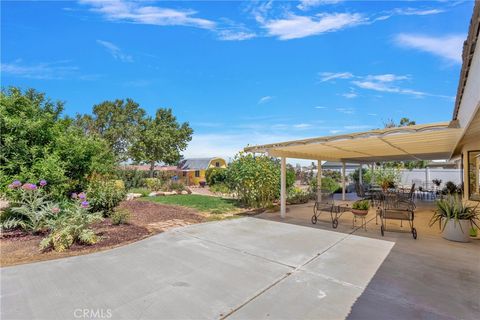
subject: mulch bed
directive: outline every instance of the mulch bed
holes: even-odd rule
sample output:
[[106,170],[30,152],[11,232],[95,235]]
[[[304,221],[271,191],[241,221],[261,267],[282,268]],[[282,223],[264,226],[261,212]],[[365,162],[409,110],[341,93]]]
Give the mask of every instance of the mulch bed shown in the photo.
[[79,255],[100,251],[116,247],[130,243],[164,231],[170,228],[183,225],[198,223],[206,221],[204,216],[192,209],[166,205],[146,201],[136,200],[122,202],[119,208],[124,208],[130,210],[131,216],[128,224],[118,225],[113,225],[108,217],[103,221],[92,226],[96,234],[100,236],[101,240],[97,243],[93,245],[83,245],[75,244],[66,252],[61,252],[50,251],[42,252],[39,248],[39,244],[45,235],[33,235],[25,233],[19,230],[4,232],[0,235],[0,266],[7,266]]

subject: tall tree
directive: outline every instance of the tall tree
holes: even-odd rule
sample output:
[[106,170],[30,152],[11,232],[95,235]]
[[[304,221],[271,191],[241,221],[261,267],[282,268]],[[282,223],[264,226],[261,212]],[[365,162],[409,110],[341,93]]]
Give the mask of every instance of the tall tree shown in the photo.
[[156,162],[162,162],[168,164],[176,164],[181,158],[180,152],[185,150],[192,137],[193,131],[187,122],[179,124],[171,109],[158,109],[154,117],[149,117],[142,121],[138,137],[132,146],[131,151],[131,156],[134,161],[150,164],[150,176],[153,176],[154,169]]
[[123,161],[129,159],[129,149],[134,144],[135,140],[138,136],[138,130],[145,116],[145,110],[140,107],[140,105],[131,99],[122,100],[118,99],[114,101],[106,101],[93,106],[93,115],[87,115],[77,116],[76,123],[86,132],[95,132],[105,139],[110,145],[118,160]]

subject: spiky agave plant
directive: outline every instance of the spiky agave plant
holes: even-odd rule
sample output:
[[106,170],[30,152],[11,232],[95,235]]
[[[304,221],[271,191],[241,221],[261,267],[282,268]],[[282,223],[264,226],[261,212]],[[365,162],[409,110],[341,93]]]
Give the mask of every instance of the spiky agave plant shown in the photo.
[[[436,200],[436,209],[430,221],[429,225],[431,226],[438,222],[441,230],[443,231],[450,220],[454,220],[454,223],[459,223],[459,220],[469,220],[473,228],[474,224],[478,229],[478,224],[476,223],[480,221],[480,216],[478,210],[477,211],[478,205],[474,207],[462,201],[460,197],[456,194],[454,195],[449,195],[442,199]],[[461,223],[460,226],[461,229]]]

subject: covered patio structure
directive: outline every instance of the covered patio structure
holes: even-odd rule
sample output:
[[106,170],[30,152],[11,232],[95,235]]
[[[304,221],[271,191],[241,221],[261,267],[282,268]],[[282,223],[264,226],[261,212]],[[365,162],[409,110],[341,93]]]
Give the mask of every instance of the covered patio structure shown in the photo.
[[[346,187],[345,166],[346,162],[360,164],[360,171],[363,165],[378,162],[408,160],[427,160],[450,159],[455,148],[462,135],[463,130],[459,127],[455,121],[400,127],[339,135],[321,137],[246,147],[245,152],[264,153],[270,156],[281,158],[281,217],[285,217],[286,213],[286,158],[293,158],[314,160],[318,161],[318,175],[317,173],[319,195],[320,197],[322,161],[338,161],[342,163],[342,200],[345,200]],[[360,180],[363,175],[359,174]]]

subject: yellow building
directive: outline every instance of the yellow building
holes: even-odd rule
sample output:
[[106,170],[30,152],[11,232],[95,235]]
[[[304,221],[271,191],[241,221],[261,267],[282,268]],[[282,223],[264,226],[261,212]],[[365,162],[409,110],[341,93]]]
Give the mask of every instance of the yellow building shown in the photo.
[[183,181],[188,185],[199,185],[206,182],[205,176],[206,170],[210,168],[227,168],[227,163],[223,158],[217,157],[211,158],[192,158],[181,160],[178,166],[178,170],[182,172],[181,176]]

